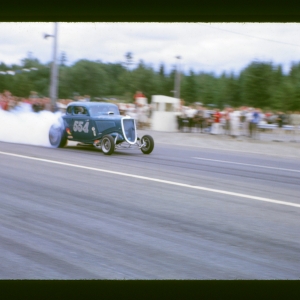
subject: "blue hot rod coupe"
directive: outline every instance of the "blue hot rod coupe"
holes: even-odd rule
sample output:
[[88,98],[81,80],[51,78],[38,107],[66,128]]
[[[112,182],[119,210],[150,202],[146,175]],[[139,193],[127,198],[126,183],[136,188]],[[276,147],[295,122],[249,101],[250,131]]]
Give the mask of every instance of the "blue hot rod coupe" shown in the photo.
[[49,138],[50,144],[54,147],[62,147],[66,146],[68,140],[80,142],[84,144],[92,145],[101,150],[104,154],[109,155],[113,153],[115,149],[125,148],[129,148],[136,145],[144,154],[149,154],[153,151],[154,145],[154,139],[149,135],[145,135],[141,138],[137,137],[136,124],[134,119],[128,116],[121,116],[117,105],[109,103],[93,102],[74,102],[69,104],[66,110],[66,114],[61,117],[57,123],[52,125],[49,131]]

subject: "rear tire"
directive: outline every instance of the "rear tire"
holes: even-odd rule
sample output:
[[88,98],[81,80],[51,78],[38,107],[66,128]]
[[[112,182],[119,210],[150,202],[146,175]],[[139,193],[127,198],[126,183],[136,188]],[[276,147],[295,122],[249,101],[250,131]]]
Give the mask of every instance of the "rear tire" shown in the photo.
[[113,136],[107,135],[103,137],[101,143],[101,148],[102,152],[106,155],[110,155],[114,152],[115,148],[115,144]]
[[143,153],[144,154],[149,154],[153,151],[154,147],[154,142],[153,138],[149,135],[144,135],[141,139],[141,144],[145,144],[146,145],[142,147],[141,150]]
[[52,147],[59,148],[65,147],[67,143],[67,138],[65,133],[62,127],[57,125],[52,125],[49,131],[49,141]]

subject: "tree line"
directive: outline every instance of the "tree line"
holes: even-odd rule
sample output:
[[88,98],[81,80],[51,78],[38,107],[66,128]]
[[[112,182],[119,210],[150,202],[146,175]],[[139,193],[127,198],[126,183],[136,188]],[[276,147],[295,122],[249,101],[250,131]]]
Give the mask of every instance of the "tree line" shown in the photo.
[[[181,74],[181,88],[180,97],[184,99],[186,106],[195,102],[200,102],[207,106],[215,106],[221,108],[228,106],[234,107],[245,106],[258,107],[266,109],[289,111],[300,110],[300,63],[294,63],[288,74],[284,74],[281,66],[268,62],[261,62],[253,61],[237,75],[224,73],[220,76],[210,73],[189,71],[188,74]],[[70,66],[66,66],[63,60],[59,66],[59,81],[58,98],[63,99],[73,99],[75,95],[90,95],[91,99],[97,98],[113,97],[129,102],[133,102],[133,96],[137,90],[142,91],[150,101],[152,95],[160,95],[173,96],[174,84],[176,71],[175,67],[168,74],[162,63],[157,72],[141,60],[135,68],[129,68],[129,63],[103,63],[99,61],[93,61],[82,59]],[[35,91],[42,97],[49,97],[51,64],[42,64],[37,58],[24,58],[20,65],[8,65],[0,62],[0,91],[8,90],[17,97],[28,97],[31,91]],[[4,73],[9,70],[15,71],[15,76]]]

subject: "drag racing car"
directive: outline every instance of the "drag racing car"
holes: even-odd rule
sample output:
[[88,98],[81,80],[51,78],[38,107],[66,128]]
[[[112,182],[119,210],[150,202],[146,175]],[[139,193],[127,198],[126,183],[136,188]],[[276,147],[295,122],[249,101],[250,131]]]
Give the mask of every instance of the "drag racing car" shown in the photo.
[[68,105],[65,114],[61,117],[57,123],[52,125],[49,131],[49,138],[50,144],[54,147],[62,147],[66,146],[68,140],[73,141],[77,141],[86,145],[92,145],[101,150],[106,155],[111,155],[115,149],[128,148],[135,146],[139,148],[144,154],[149,154],[153,151],[154,145],[154,139],[149,135],[145,135],[141,138],[137,137],[136,124],[134,119],[129,116],[121,116],[117,105],[109,103],[93,102],[73,102]]

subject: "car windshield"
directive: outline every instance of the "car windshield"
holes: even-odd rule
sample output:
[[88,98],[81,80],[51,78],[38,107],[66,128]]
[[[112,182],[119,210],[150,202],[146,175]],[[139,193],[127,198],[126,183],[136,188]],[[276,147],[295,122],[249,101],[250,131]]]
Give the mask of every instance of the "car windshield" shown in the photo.
[[109,114],[107,113],[111,112],[115,115],[120,115],[118,107],[114,105],[110,105],[108,104],[106,105],[98,105],[90,107],[89,112],[90,110],[90,114],[92,117],[101,115],[105,114]]

